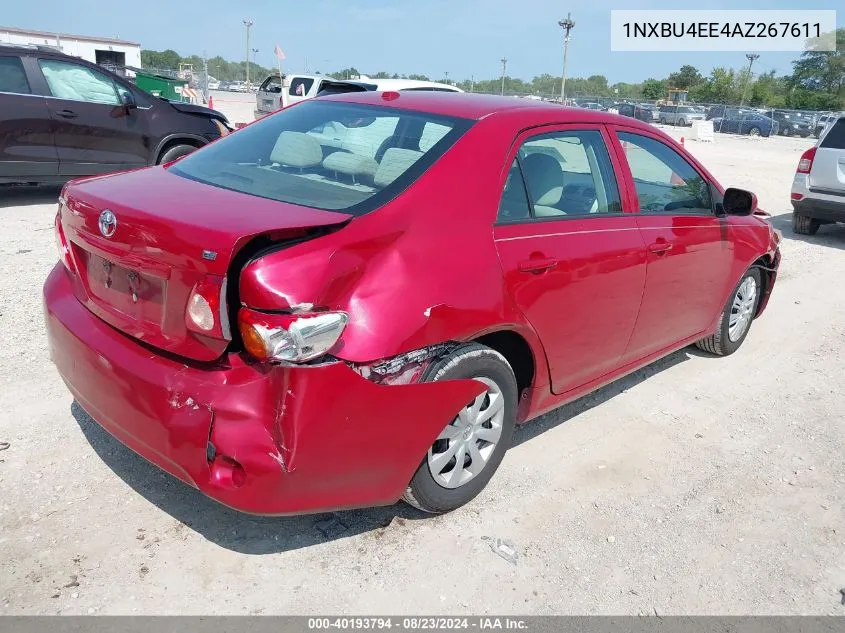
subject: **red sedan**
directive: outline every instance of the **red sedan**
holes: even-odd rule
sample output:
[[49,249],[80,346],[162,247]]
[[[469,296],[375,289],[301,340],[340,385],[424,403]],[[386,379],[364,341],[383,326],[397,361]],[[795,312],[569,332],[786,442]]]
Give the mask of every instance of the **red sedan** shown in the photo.
[[722,187],[685,149],[647,123],[608,114],[527,101],[483,96],[406,92],[349,94],[304,102],[260,121],[169,165],[69,183],[63,191],[55,224],[61,259],[44,284],[45,311],[52,357],[77,402],[113,436],[161,468],[226,505],[250,513],[283,514],[396,503],[401,498],[429,512],[447,512],[469,501],[489,482],[512,441],[515,427],[691,343],[719,356],[734,353],[769,300],[779,264],[779,237],[758,214],[752,193]]

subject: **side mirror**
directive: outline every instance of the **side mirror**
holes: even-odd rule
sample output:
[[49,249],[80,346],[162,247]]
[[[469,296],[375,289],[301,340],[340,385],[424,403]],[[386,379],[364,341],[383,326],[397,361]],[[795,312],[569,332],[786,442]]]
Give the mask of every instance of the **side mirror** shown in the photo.
[[725,214],[737,216],[747,216],[752,214],[757,207],[757,199],[756,195],[749,191],[736,188],[728,188],[724,194],[722,204]]
[[129,91],[121,92],[121,102],[128,115],[130,110],[137,108],[137,103],[133,94]]

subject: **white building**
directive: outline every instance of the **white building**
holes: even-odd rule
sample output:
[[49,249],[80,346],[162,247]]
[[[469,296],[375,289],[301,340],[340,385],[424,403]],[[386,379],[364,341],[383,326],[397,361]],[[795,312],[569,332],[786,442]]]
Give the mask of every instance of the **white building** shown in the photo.
[[56,47],[66,54],[82,58],[90,62],[107,66],[128,66],[141,67],[141,46],[137,43],[117,39],[76,35],[61,33],[30,30],[0,26],[0,43],[30,45],[43,45]]

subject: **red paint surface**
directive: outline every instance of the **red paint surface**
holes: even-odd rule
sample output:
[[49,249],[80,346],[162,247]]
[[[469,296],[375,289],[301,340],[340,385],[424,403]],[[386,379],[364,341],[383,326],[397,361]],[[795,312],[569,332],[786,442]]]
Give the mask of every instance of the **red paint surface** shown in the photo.
[[[477,119],[477,123],[409,189],[377,211],[356,218],[253,197],[196,183],[155,168],[70,185],[60,219],[78,275],[58,264],[45,284],[45,306],[52,357],[76,398],[97,422],[146,458],[224,504],[252,513],[287,513],[392,503],[399,497],[437,434],[483,387],[473,381],[384,386],[363,379],[344,362],[308,367],[263,366],[230,351],[228,340],[200,335],[185,326],[185,301],[194,285],[209,276],[224,276],[237,252],[258,235],[281,239],[315,227],[332,227],[333,233],[266,254],[245,267],[238,280],[241,302],[254,310],[281,311],[303,304],[348,312],[350,319],[334,355],[342,361],[366,364],[440,342],[470,340],[505,329],[525,338],[535,361],[535,379],[519,405],[522,423],[708,334],[741,274],[763,255],[775,269],[779,261],[774,234],[760,217],[641,216],[624,153],[615,136],[617,127],[646,134],[675,148],[707,178],[723,189],[681,146],[649,125],[597,112],[507,99],[405,92],[388,105]],[[556,219],[523,224],[495,225],[499,199],[519,138],[565,126],[603,131],[611,154],[625,213],[612,217]],[[127,289],[107,285],[90,266],[98,256],[142,273],[144,301],[133,302]],[[209,439],[221,458],[236,460],[246,471],[243,486],[226,485],[227,476],[212,476],[206,452]],[[114,238],[107,240],[98,235],[97,217],[103,208],[112,209],[121,221]],[[349,93],[332,100],[385,104],[376,93]],[[555,262],[547,271],[525,270],[540,259]],[[213,262],[202,258],[202,249],[216,252]],[[662,253],[652,245],[666,242],[673,247]]]

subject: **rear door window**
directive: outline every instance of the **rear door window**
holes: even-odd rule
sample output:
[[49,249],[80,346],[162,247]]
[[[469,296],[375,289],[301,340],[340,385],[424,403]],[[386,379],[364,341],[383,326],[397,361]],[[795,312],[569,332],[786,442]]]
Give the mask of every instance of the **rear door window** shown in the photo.
[[[596,130],[572,130],[551,132],[531,137],[523,143],[517,154],[521,174],[524,179],[524,188],[528,195],[532,217],[538,219],[579,217],[621,212],[621,205],[613,167],[601,133]],[[521,199],[517,173],[512,168],[503,196],[500,216],[507,210],[509,222],[521,218]]]
[[39,59],[40,66],[52,95],[57,98],[70,100],[113,105],[118,105],[120,101],[116,84],[108,76],[82,65],[49,59]]
[[31,94],[31,90],[20,58],[16,56],[0,56],[0,92],[19,94]]
[[307,95],[313,86],[314,79],[310,78],[297,77],[292,80],[290,85],[289,92],[290,96],[299,96],[303,97]]
[[711,214],[711,198],[708,184],[691,164],[673,149],[663,143],[652,138],[633,133],[619,132],[619,139],[622,143],[634,181],[639,203],[640,212],[648,213],[697,214]]
[[820,148],[838,149],[841,150],[845,149],[845,117],[840,117],[832,126],[820,144]]

